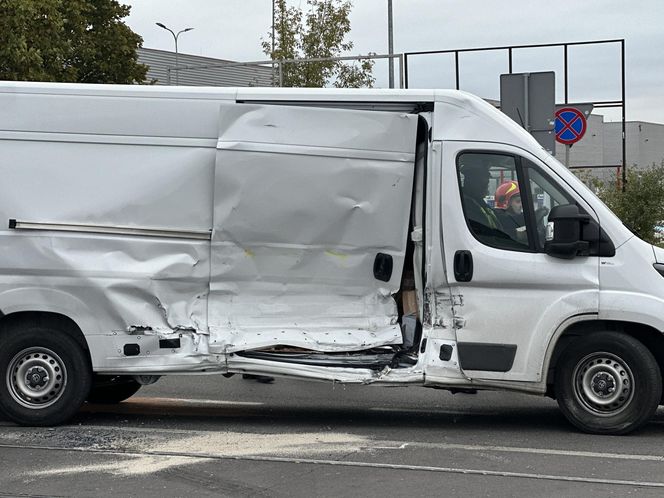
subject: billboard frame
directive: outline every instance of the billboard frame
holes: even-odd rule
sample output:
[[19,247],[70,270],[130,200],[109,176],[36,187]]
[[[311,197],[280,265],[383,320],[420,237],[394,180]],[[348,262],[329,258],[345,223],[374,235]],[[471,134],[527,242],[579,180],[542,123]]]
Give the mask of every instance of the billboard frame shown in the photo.
[[[513,53],[521,49],[529,49],[559,47],[563,47],[564,79],[564,100],[563,104],[573,106],[577,104],[591,104],[596,108],[621,108],[622,134],[621,149],[622,161],[622,188],[624,192],[627,180],[626,175],[626,141],[625,68],[625,39],[609,39],[605,40],[596,40],[556,43],[517,45],[467,48],[440,50],[408,52],[403,53],[404,88],[409,88],[409,57],[442,54],[454,54],[455,78],[455,89],[460,90],[460,66],[459,53],[474,52],[507,51],[508,55],[508,73],[513,75]],[[621,82],[621,99],[579,103],[569,102],[569,74],[568,57],[569,47],[587,45],[604,45],[606,44],[618,44],[620,48]]]

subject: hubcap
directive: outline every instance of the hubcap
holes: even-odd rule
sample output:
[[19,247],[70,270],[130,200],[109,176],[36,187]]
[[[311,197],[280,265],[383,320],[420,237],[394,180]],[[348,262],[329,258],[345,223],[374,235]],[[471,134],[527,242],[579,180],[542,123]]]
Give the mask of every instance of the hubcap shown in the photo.
[[601,352],[588,355],[577,364],[573,374],[574,384],[574,393],[577,399],[587,410],[599,415],[610,416],[615,415],[625,409],[634,396],[634,378],[629,366],[619,357],[610,353]]
[[35,347],[23,350],[12,358],[7,371],[6,381],[9,392],[13,399],[22,406],[33,409],[38,409],[50,406],[60,399],[64,391],[67,381],[67,374],[65,366],[59,356],[48,348]]

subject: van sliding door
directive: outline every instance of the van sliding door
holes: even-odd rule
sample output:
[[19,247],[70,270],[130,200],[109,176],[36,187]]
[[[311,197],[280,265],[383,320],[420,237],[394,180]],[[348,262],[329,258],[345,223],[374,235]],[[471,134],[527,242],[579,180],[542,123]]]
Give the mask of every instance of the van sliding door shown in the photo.
[[216,162],[209,312],[211,352],[230,352],[277,346],[332,352],[360,350],[402,342],[393,295],[399,288],[405,253],[413,181],[417,116],[408,114],[270,105],[222,104]]

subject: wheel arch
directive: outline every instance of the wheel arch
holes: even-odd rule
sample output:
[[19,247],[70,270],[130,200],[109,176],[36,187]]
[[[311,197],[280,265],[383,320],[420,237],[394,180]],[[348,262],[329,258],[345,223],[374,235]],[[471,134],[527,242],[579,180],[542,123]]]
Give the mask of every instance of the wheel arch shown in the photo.
[[554,382],[556,366],[564,350],[575,338],[605,331],[619,332],[630,336],[644,344],[656,359],[662,378],[664,378],[664,333],[649,325],[635,322],[612,320],[596,320],[584,320],[573,323],[563,330],[549,347],[549,353],[545,371],[545,379],[547,387],[547,394],[552,395],[553,391],[552,387]]
[[80,326],[71,318],[63,314],[49,311],[20,311],[12,313],[0,315],[0,337],[11,329],[23,326],[40,326],[44,327],[55,328],[65,333],[77,342],[85,352],[90,362],[90,350],[85,336]]

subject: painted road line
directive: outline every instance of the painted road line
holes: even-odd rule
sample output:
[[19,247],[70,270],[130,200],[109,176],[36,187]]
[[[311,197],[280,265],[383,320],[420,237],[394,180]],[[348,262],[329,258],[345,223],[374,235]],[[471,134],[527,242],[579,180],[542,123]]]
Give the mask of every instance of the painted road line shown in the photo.
[[180,398],[158,397],[133,397],[124,403],[126,404],[136,403],[151,404],[164,404],[187,405],[221,406],[261,406],[265,403],[259,402],[252,402],[238,401],[222,400],[200,399]]
[[363,446],[362,449],[385,449],[396,450],[408,448],[446,449],[445,450],[453,449],[470,451],[520,453],[578,457],[608,459],[646,461],[664,462],[664,456],[660,455],[626,454],[554,449],[548,448],[538,448],[520,447],[481,445],[470,445],[449,443],[399,442],[386,442],[385,446],[376,447],[370,446]]
[[72,448],[8,445],[0,444],[0,448],[15,449],[24,449],[48,451],[106,454],[118,456],[158,456],[166,458],[178,457],[197,459],[246,461],[283,463],[305,465],[321,465],[347,467],[383,469],[471,475],[490,477],[500,477],[567,482],[598,484],[622,486],[660,488],[664,488],[664,482],[635,481],[629,480],[605,479],[591,477],[544,474],[447,467],[410,465],[368,462],[329,460],[283,457],[249,456],[227,456],[204,453],[152,451],[127,451],[107,450],[95,448]]

